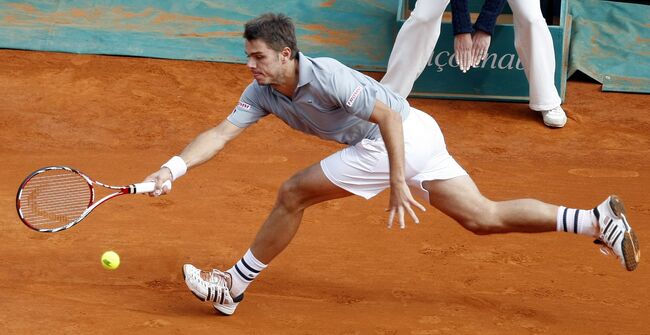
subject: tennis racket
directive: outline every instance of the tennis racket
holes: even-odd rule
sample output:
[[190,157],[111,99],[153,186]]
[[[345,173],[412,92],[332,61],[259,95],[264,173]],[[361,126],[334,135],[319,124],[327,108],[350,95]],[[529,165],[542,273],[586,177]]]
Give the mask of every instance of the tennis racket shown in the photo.
[[[63,166],[48,166],[33,172],[23,181],[18,190],[16,201],[16,206],[18,214],[23,223],[31,229],[41,232],[57,232],[69,229],[81,221],[95,208],[108,200],[124,194],[139,194],[153,192],[155,187],[155,182],[148,182],[133,184],[126,186],[111,186],[93,180],[76,169]],[[97,186],[100,186],[112,193],[105,196],[99,200],[95,200]],[[164,185],[171,189],[171,182],[167,181]]]

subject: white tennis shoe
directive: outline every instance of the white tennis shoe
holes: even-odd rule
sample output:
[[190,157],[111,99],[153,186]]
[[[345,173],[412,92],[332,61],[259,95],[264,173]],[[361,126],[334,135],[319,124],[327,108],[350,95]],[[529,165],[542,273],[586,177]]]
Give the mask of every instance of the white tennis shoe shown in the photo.
[[549,127],[557,128],[561,128],[565,125],[567,121],[567,117],[564,111],[560,105],[556,107],[549,110],[540,111],[542,115],[544,124]]
[[183,265],[183,274],[186,285],[195,296],[202,301],[207,301],[211,302],[216,310],[225,315],[232,315],[240,302],[243,300],[243,293],[234,299],[231,295],[229,285],[231,279],[229,274],[215,269],[210,272],[201,270],[190,264]]
[[596,207],[593,211],[598,221],[599,229],[599,236],[595,243],[602,244],[601,251],[606,254],[613,252],[625,268],[629,271],[635,270],[640,259],[640,250],[637,237],[627,221],[625,208],[621,199],[615,195],[611,195],[602,203]]

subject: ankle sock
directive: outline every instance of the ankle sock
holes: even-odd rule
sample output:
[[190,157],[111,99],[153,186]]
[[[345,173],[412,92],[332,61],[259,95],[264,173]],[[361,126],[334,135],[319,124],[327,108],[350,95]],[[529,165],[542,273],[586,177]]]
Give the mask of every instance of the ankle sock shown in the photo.
[[561,231],[584,235],[595,237],[597,237],[597,230],[598,222],[592,210],[587,210],[568,208],[563,206],[559,206],[557,214],[557,231]]
[[231,294],[233,298],[237,297],[243,293],[251,282],[258,276],[261,271],[268,266],[255,258],[250,249],[248,249],[244,256],[230,269],[226,271],[231,274],[232,281],[231,282]]

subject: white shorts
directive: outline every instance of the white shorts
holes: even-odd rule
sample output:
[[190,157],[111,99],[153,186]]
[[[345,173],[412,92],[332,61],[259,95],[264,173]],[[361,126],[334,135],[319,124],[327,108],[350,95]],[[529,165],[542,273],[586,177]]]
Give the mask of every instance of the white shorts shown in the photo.
[[[449,179],[460,176],[467,175],[466,171],[459,165],[447,151],[442,133],[438,125],[430,115],[411,107],[410,113],[403,125],[405,148],[405,170],[407,183],[414,195],[429,201],[428,193],[422,186],[423,181]],[[333,184],[354,194],[369,199],[373,197],[390,186],[389,161],[385,146],[382,139],[374,140],[365,139],[355,145],[350,146],[327,157],[320,162],[321,167],[325,175]]]

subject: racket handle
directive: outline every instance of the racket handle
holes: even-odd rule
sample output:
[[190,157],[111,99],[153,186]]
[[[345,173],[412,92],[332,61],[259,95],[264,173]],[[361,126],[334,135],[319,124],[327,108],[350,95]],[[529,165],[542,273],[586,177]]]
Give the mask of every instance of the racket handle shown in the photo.
[[[131,185],[134,193],[136,194],[149,193],[153,192],[155,188],[155,182],[145,182],[143,183],[139,183]],[[172,189],[172,185],[171,181],[167,180],[163,185],[163,188],[166,187],[170,190]]]

